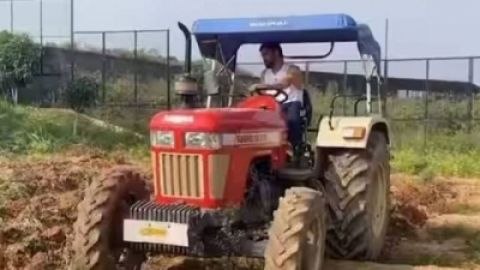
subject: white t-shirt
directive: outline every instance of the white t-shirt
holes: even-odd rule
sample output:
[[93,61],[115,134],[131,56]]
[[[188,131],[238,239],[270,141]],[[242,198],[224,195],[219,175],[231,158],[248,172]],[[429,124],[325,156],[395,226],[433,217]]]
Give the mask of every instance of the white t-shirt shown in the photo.
[[[272,69],[265,69],[262,73],[262,83],[267,84],[278,84],[282,82],[287,76],[287,72],[289,68],[289,64],[284,64],[280,70],[275,73]],[[303,94],[302,89],[297,89],[295,86],[291,85],[284,90],[288,96],[286,103],[297,101],[303,102]],[[279,95],[276,99],[280,101],[284,99],[283,95]],[[274,91],[265,91],[269,94],[274,95],[277,93]]]

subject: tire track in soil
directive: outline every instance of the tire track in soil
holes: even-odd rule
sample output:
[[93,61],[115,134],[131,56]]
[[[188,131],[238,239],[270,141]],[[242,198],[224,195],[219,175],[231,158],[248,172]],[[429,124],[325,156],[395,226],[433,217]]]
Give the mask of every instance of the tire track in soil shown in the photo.
[[[337,261],[329,260],[325,266],[325,270],[445,270],[468,269],[480,269],[480,265],[474,264],[479,262],[480,258],[472,258],[472,248],[468,243],[474,235],[480,237],[480,180],[474,179],[440,178],[430,183],[418,184],[422,182],[409,176],[395,175],[392,178],[392,192],[393,198],[392,223],[382,260],[384,264],[364,262]],[[198,260],[177,258],[173,260],[160,257],[153,261],[148,269],[169,270],[208,269],[231,269],[244,270],[263,269],[261,260],[245,259],[226,259]],[[446,266],[442,267],[427,264],[437,264]]]
[[[155,258],[146,268],[146,270],[197,270],[201,269],[216,270],[261,270],[263,265],[262,261],[258,259],[251,259],[239,258],[202,260],[198,260],[181,258],[171,258],[167,259],[159,258]],[[324,267],[325,270],[461,270],[462,268],[442,267],[434,266],[415,266],[399,264],[397,265],[366,262],[336,261],[328,260],[327,261]],[[475,268],[463,268],[464,269],[477,269]]]
[[[394,207],[398,207],[393,214],[395,224],[390,234],[391,248],[385,252],[384,261],[390,263],[419,264],[433,264],[460,267],[464,269],[480,269],[480,179],[438,178],[431,182],[418,184],[422,182],[406,176],[396,175],[393,182],[392,194],[396,201]],[[397,224],[403,222],[403,226],[395,228]]]
[[[0,256],[0,269],[10,270],[23,269],[65,269],[70,256],[71,226],[76,217],[76,206],[83,195],[82,191],[89,181],[103,170],[117,164],[124,164],[127,159],[123,155],[113,156],[98,152],[85,152],[84,148],[38,160],[0,160]],[[396,175],[392,178],[394,199],[393,222],[383,260],[386,263],[411,264],[446,263],[437,259],[438,255],[455,266],[472,261],[471,247],[467,241],[478,235],[480,223],[480,180],[472,179],[440,179],[419,186],[411,177]],[[147,265],[145,269],[171,270],[194,269],[250,270],[261,269],[262,261],[244,258],[208,260],[196,260],[181,258],[168,258],[156,257]],[[368,263],[328,261],[325,270],[340,270],[354,269],[377,270],[391,269],[405,270],[454,269],[456,268],[418,267],[399,265],[384,265]],[[463,265],[465,269],[480,269],[477,265]],[[149,168],[145,167],[145,172],[149,172]]]

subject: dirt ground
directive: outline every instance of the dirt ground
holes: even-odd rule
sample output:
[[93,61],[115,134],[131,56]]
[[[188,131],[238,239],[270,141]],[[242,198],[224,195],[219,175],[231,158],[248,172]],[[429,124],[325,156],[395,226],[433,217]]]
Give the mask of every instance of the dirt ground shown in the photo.
[[[82,196],[82,189],[103,170],[117,164],[124,164],[126,159],[121,155],[105,155],[99,152],[86,152],[82,148],[65,154],[39,158],[0,160],[0,269],[65,269],[70,257],[71,226],[76,217],[76,207]],[[325,269],[332,270],[360,269],[371,270],[480,269],[480,179],[437,178],[429,182],[422,182],[409,176],[393,175],[392,180],[393,207],[392,212],[392,222],[387,243],[380,264],[328,261]],[[250,270],[261,269],[262,264],[261,260],[238,258],[207,260],[195,260],[188,258],[172,258],[158,257],[151,259],[145,269],[171,270],[194,269]]]

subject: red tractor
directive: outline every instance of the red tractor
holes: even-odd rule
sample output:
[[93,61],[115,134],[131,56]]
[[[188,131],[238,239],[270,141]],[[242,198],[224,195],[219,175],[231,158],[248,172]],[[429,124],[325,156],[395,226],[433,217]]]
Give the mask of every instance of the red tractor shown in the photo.
[[[290,58],[323,58],[331,53],[335,42],[357,42],[364,64],[367,83],[379,77],[379,47],[367,26],[358,24],[348,15],[317,15],[279,18],[231,19],[210,19],[197,21],[192,28],[202,55],[213,62],[213,69],[206,73],[204,84],[209,94],[206,108],[198,108],[196,81],[187,75],[176,83],[176,91],[181,95],[184,109],[160,112],[151,119],[151,156],[153,175],[153,192],[148,191],[146,179],[133,167],[118,167],[92,182],[78,208],[78,218],[75,229],[73,269],[139,269],[149,255],[167,254],[203,257],[232,256],[265,257],[265,270],[323,270],[324,252],[335,258],[361,259],[372,260],[378,257],[382,248],[388,224],[389,202],[389,129],[385,120],[379,115],[372,114],[372,99],[370,83],[357,103],[366,100],[368,116],[333,117],[334,98],[330,116],[319,119],[317,140],[313,147],[305,140],[303,157],[309,160],[310,168],[289,167],[287,128],[278,101],[258,88],[256,96],[248,97],[234,105],[235,89],[233,82],[226,96],[225,107],[215,108],[211,106],[213,99],[224,100],[218,94],[218,84],[214,76],[222,72],[230,73],[232,83],[235,78],[236,55],[240,45],[268,42],[292,43],[329,42],[332,47],[328,54],[320,56],[294,56]],[[191,57],[191,34],[185,26],[181,25],[187,41],[186,73],[190,73]],[[286,95],[282,90],[276,90],[275,96]],[[370,71],[366,66],[373,62],[373,67]],[[306,116],[304,126],[309,126]]]

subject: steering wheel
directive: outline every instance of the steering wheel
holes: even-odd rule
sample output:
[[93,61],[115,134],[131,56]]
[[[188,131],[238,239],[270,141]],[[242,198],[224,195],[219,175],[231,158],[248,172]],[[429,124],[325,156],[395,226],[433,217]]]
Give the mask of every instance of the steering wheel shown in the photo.
[[[258,95],[267,96],[272,96],[281,104],[285,103],[288,99],[288,95],[283,89],[279,88],[272,89],[271,87],[264,87],[256,86],[254,90],[254,92],[258,94]],[[273,95],[264,93],[266,91],[275,91],[275,95],[274,93]],[[278,101],[277,97],[282,96],[283,98],[279,100]]]

